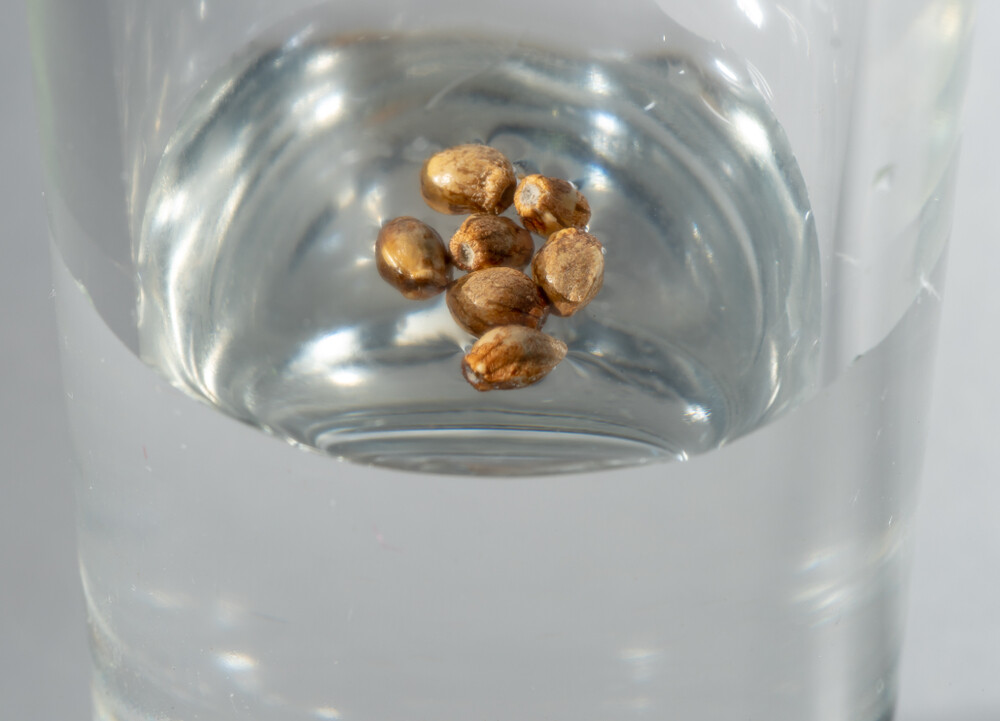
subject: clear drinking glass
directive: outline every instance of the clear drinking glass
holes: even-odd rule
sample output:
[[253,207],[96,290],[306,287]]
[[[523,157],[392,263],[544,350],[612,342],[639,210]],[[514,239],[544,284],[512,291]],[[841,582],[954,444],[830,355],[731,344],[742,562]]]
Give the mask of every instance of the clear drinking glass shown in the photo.
[[[68,404],[76,456],[80,563],[92,637],[94,718],[108,721],[221,719],[403,721],[660,719],[806,721],[887,721],[893,713],[913,513],[958,147],[958,117],[975,8],[969,0],[792,0],[446,1],[29,0]],[[605,246],[604,288],[572,317],[550,317],[543,331],[567,344],[568,356],[540,383],[515,390],[476,391],[462,378],[461,359],[475,339],[454,325],[443,296],[408,301],[376,273],[373,246],[383,222],[415,215],[448,239],[464,218],[435,212],[420,198],[420,167],[437,150],[468,143],[488,144],[507,155],[519,175],[540,173],[572,181],[590,201],[590,230]]]

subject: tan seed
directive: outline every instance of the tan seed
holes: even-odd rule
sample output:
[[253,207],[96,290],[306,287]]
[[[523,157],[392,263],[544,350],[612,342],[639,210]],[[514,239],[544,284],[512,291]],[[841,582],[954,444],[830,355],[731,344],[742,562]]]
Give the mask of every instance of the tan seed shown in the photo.
[[430,207],[440,212],[449,214],[474,213],[500,214],[511,205],[516,184],[516,176],[513,166],[503,154],[495,149],[484,145],[469,144],[452,147],[435,154],[426,161],[422,169],[420,181],[423,197]]
[[549,310],[549,305],[544,295],[534,282],[520,270],[504,267],[495,267],[473,272],[460,278],[449,287],[446,297],[446,301],[454,319],[465,331],[478,336],[496,326],[517,325],[538,329],[545,323]]
[[464,271],[474,271],[489,267],[504,266],[514,268],[523,268],[528,264],[534,251],[534,243],[529,232],[508,218],[485,214],[476,214],[466,219],[450,240],[449,249],[455,265]]
[[376,266],[381,277],[400,291],[405,297],[415,300],[427,298],[442,292],[451,280],[452,270],[449,257],[443,241],[435,230],[420,220],[406,216],[393,219],[384,225],[378,235],[375,246]]
[[588,201],[572,184],[565,180],[535,174],[524,177],[517,188],[514,197],[514,204],[524,226],[531,231],[547,237],[553,233],[565,228],[585,228],[590,220],[591,212]]
[[596,237],[582,230],[571,228],[554,233],[538,252],[532,263],[532,274],[535,281],[545,294],[559,316],[571,316],[585,306],[597,295],[603,284],[604,266],[604,256],[603,247]]
[[494,328],[483,335],[472,347],[463,360],[462,369],[466,380],[480,392],[498,389],[515,389],[533,384],[545,377],[567,354],[567,346],[563,342],[534,329],[515,325]]

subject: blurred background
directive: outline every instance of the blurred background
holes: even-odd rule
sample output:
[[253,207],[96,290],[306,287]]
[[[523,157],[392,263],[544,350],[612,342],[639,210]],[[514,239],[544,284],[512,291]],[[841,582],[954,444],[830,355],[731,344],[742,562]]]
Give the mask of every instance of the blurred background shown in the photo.
[[[966,107],[966,128],[935,381],[921,503],[915,530],[916,552],[897,721],[999,721],[1000,712],[1000,484],[994,483],[1000,468],[995,452],[1000,422],[1000,283],[992,276],[1000,274],[1000,54],[1000,0],[983,0]],[[0,343],[0,719],[82,721],[89,719],[88,658],[83,602],[76,573],[71,475],[74,471],[63,408],[55,326],[25,8],[22,0],[0,0]]]

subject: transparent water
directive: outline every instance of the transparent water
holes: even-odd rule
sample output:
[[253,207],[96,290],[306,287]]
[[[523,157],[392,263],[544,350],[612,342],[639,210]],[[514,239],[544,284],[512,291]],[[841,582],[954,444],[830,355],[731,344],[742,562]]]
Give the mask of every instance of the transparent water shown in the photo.
[[[56,254],[55,274],[65,356],[68,407],[80,464],[78,541],[95,661],[95,718],[101,721],[177,720],[580,721],[659,719],[806,721],[886,721],[892,716],[908,549],[940,268],[889,336],[820,390],[814,381],[819,291],[809,203],[781,129],[738,64],[700,48],[658,58],[579,58],[516,46],[414,38],[356,39],[352,43],[289,46],[243,60],[220,74],[195,101],[163,157],[139,244],[141,361],[117,339]],[[547,329],[570,344],[570,360],[528,392],[478,394],[463,381],[457,365],[469,338],[456,331],[441,302],[411,304],[377,278],[370,253],[380,221],[403,213],[425,218],[446,234],[461,221],[424,209],[414,180],[422,159],[438,147],[474,140],[490,142],[528,168],[571,178],[587,193],[609,259],[605,291],[581,318],[552,320]]]
[[[437,472],[524,474],[624,465],[705,452],[756,427],[813,389],[819,318],[818,252],[806,192],[783,132],[749,78],[723,61],[682,55],[619,59],[554,54],[534,47],[471,38],[386,36],[285,46],[229,67],[203,89],[169,143],[149,199],[137,256],[141,276],[140,341],[143,357],[183,388],[231,415],[290,440],[358,461]],[[420,198],[418,179],[423,160],[441,148],[468,142],[485,142],[505,152],[521,170],[572,179],[588,197],[594,213],[590,228],[608,248],[604,291],[582,314],[549,322],[545,330],[569,344],[569,358],[543,384],[517,392],[479,394],[465,384],[458,366],[473,339],[455,326],[441,297],[422,303],[407,300],[377,277],[372,247],[381,223],[400,215],[419,216],[448,238],[464,217],[435,214]]]
[[910,533],[923,438],[929,352],[938,306],[933,294],[922,295],[892,335],[814,397],[775,422],[720,449],[681,463],[657,463],[593,473],[514,478],[423,474],[359,465],[301,451],[190,399],[141,362],[114,336],[64,267],[58,266],[57,291],[66,355],[68,405],[81,469],[78,495],[80,560],[92,636],[96,721],[197,720],[230,721],[535,719],[582,721],[662,719],[805,721],[889,721],[896,693],[896,663],[901,642]]

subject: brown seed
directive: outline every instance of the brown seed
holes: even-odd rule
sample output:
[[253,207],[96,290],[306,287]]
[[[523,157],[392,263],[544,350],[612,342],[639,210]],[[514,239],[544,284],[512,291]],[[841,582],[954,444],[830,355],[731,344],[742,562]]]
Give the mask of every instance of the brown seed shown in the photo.
[[528,264],[534,251],[534,243],[530,233],[508,218],[485,214],[476,214],[466,219],[451,239],[449,246],[451,255],[456,266],[464,271],[474,271],[489,267],[504,266],[514,268],[522,268]]
[[565,180],[534,174],[522,179],[515,192],[514,203],[525,227],[531,231],[547,237],[553,233],[565,228],[585,228],[590,219],[591,213],[588,201],[572,184]]
[[472,347],[463,359],[462,367],[465,378],[473,387],[480,391],[499,389],[516,389],[535,383],[548,374],[566,356],[567,348],[565,343],[534,329],[513,325],[494,328],[482,336]]
[[417,219],[403,216],[393,219],[384,225],[378,235],[375,246],[376,266],[381,277],[395,287],[406,297],[414,300],[427,298],[442,292],[451,280],[452,270],[449,257],[442,239],[434,229]]
[[516,176],[512,164],[502,153],[486,145],[469,144],[452,147],[435,154],[426,161],[422,169],[420,181],[423,197],[430,207],[442,213],[459,214],[466,212],[500,214],[511,205],[516,184]]
[[561,316],[571,316],[590,302],[602,288],[604,271],[604,256],[603,247],[596,237],[579,229],[569,228],[553,234],[538,252],[532,263],[532,276],[553,305],[557,314]]
[[469,333],[479,336],[495,326],[518,325],[538,329],[545,323],[549,310],[549,305],[542,292],[530,278],[521,271],[505,267],[495,267],[473,272],[460,278],[449,287],[446,297],[446,302],[456,322]]

